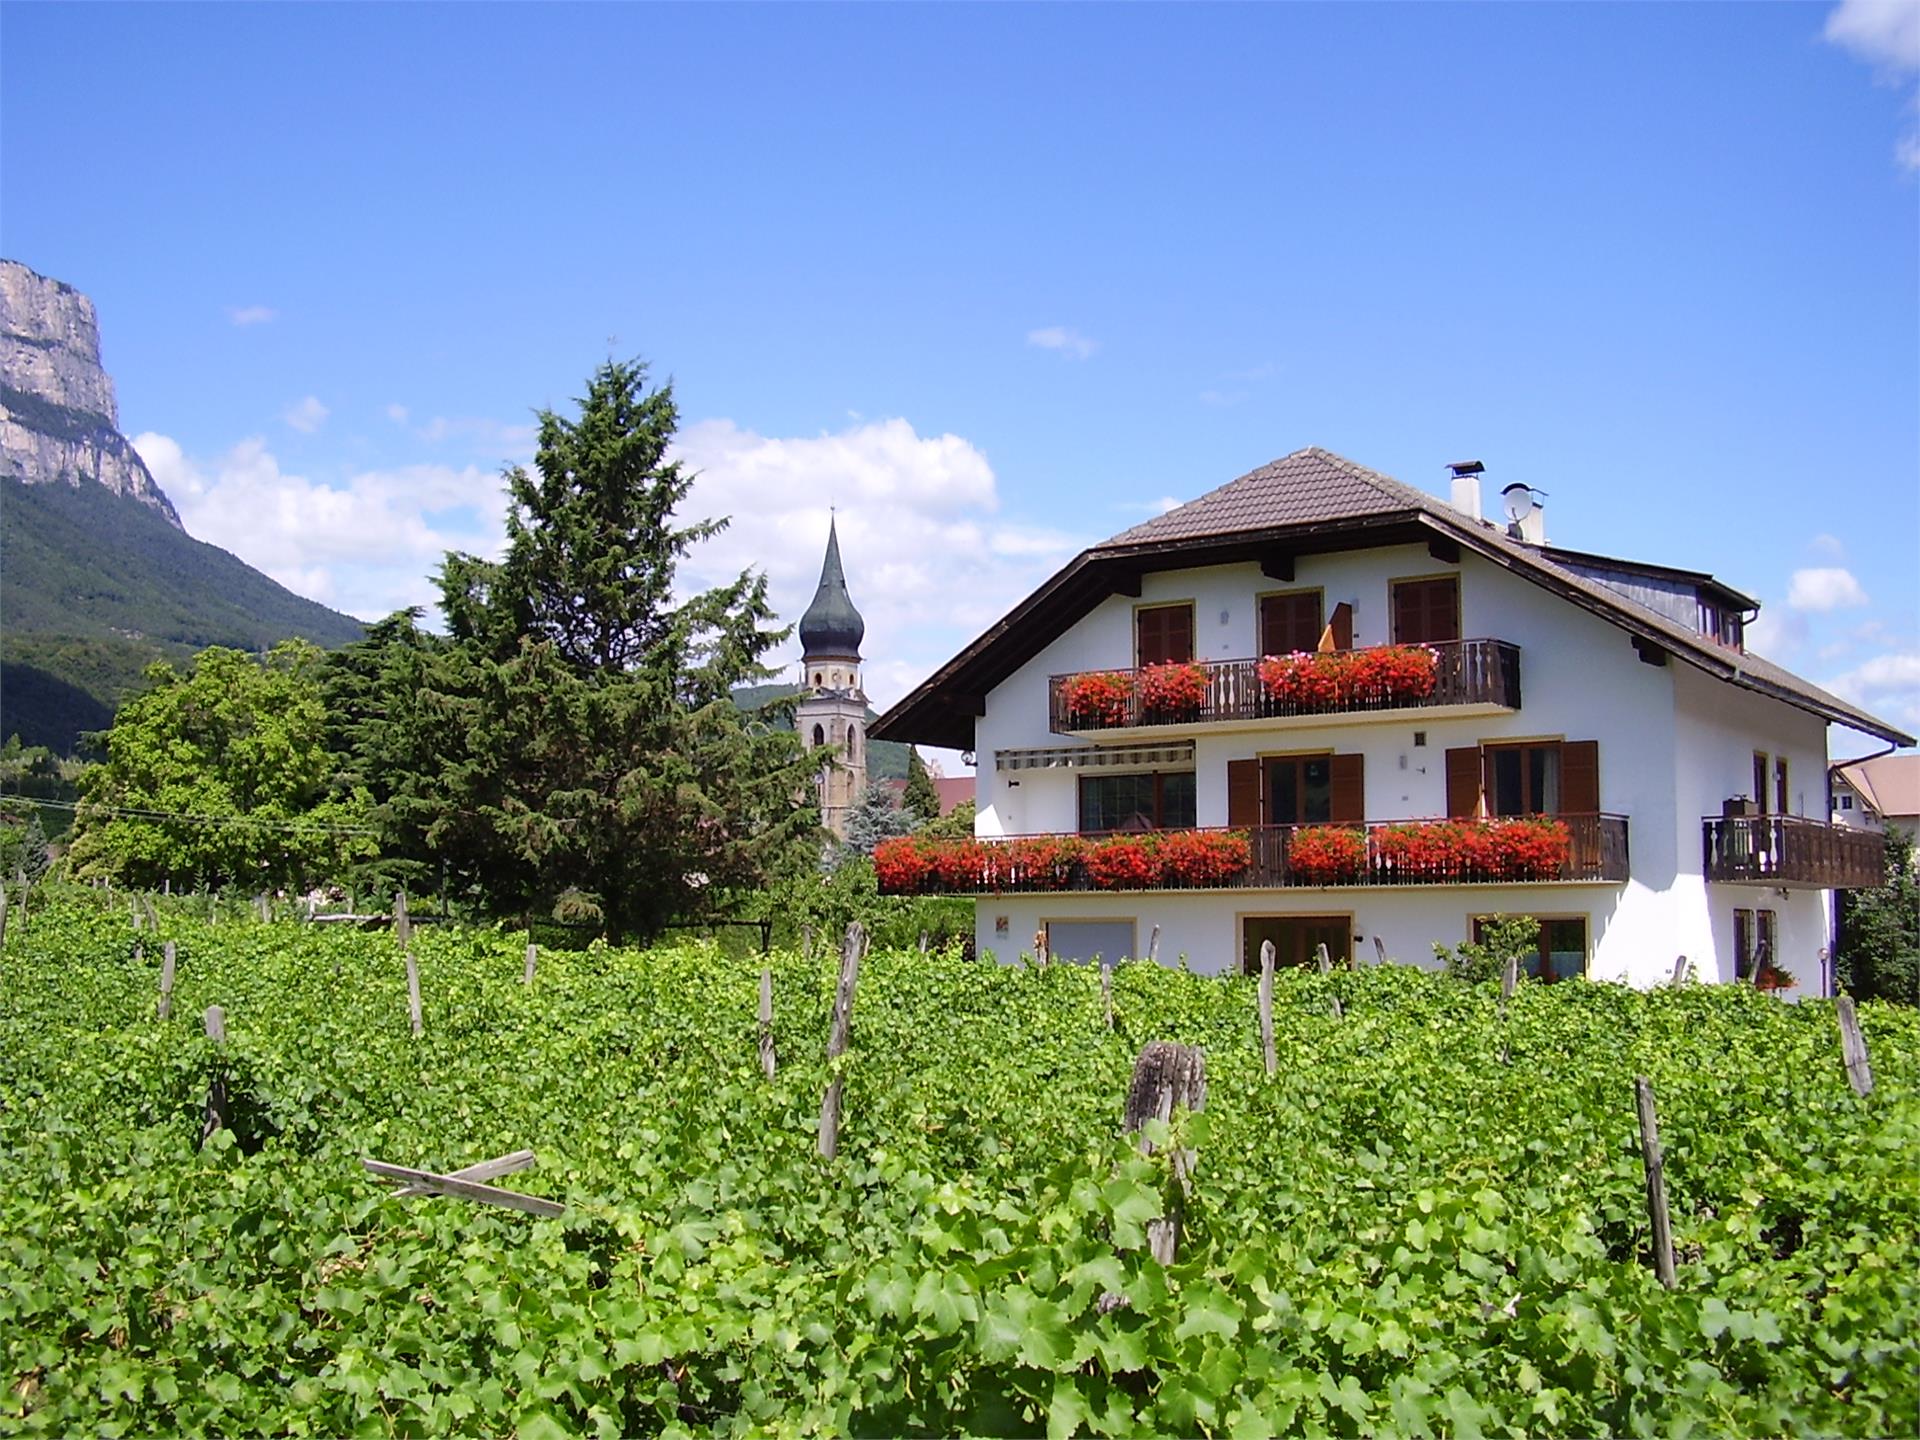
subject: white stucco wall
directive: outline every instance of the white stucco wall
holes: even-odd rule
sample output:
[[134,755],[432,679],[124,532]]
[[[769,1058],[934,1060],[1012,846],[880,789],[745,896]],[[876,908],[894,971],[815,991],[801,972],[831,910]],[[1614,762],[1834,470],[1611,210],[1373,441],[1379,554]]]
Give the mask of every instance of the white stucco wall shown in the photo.
[[[1292,583],[1269,580],[1254,563],[1149,574],[1139,597],[1111,596],[990,693],[976,728],[980,835],[1070,832],[1077,826],[1077,775],[1069,771],[996,771],[995,750],[1076,744],[1048,730],[1048,680],[1053,674],[1133,665],[1133,610],[1142,604],[1193,602],[1196,659],[1225,660],[1255,655],[1259,594],[1319,586],[1327,613],[1343,601],[1353,605],[1356,647],[1388,641],[1390,581],[1459,572],[1463,636],[1506,640],[1521,647],[1521,709],[1496,716],[1340,717],[1310,728],[1239,728],[1194,734],[1198,825],[1227,823],[1227,762],[1262,755],[1331,750],[1365,755],[1365,814],[1371,822],[1445,815],[1445,750],[1493,740],[1561,739],[1598,741],[1601,810],[1628,816],[1631,878],[1625,885],[1243,891],[1193,895],[1071,895],[985,899],[978,905],[977,944],[1006,958],[1027,949],[1041,919],[1138,917],[1141,950],[1154,923],[1162,925],[1161,959],[1185,953],[1198,970],[1229,967],[1237,948],[1238,915],[1353,913],[1357,933],[1381,936],[1391,957],[1429,964],[1434,940],[1457,944],[1474,914],[1519,912],[1589,917],[1590,976],[1648,986],[1670,977],[1676,955],[1687,955],[1703,978],[1730,978],[1734,908],[1771,908],[1779,918],[1781,962],[1808,995],[1820,990],[1820,947],[1830,944],[1830,902],[1818,892],[1734,896],[1702,882],[1701,816],[1717,815],[1726,796],[1748,791],[1753,750],[1789,756],[1794,813],[1825,818],[1825,728],[1817,718],[1713,679],[1676,660],[1657,667],[1641,661],[1624,631],[1472,553],[1456,567],[1437,561],[1420,545],[1300,558]],[[1168,726],[1165,739],[1193,734]]]

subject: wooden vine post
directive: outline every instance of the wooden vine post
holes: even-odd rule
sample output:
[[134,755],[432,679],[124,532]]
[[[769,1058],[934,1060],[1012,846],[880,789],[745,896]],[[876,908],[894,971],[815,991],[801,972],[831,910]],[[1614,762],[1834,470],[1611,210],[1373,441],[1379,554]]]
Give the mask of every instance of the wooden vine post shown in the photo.
[[0,886],[0,947],[4,946],[7,924],[7,901],[4,886]]
[[224,1048],[226,1037],[223,1007],[214,1004],[206,1010],[203,1024],[208,1039],[218,1048],[213,1075],[205,1104],[201,1142],[203,1147],[217,1130],[230,1127],[230,1111],[226,1080]]
[[[1327,945],[1323,942],[1316,947],[1316,957],[1319,973],[1324,976],[1330,975],[1332,970],[1330,955]],[[1331,1015],[1336,1021],[1343,1020],[1343,1007],[1337,994],[1331,996]]]
[[531,986],[535,977],[537,961],[537,945],[530,941],[526,947],[523,980],[523,986]]
[[1677,956],[1674,964],[1671,984],[1677,988],[1685,985],[1687,977],[1687,957],[1682,954]]
[[396,940],[404,947],[410,945],[412,928],[408,911],[405,890],[397,890],[394,897],[393,927]]
[[1641,1075],[1634,1081],[1645,1176],[1646,1200],[1652,1233],[1654,1266],[1660,1283],[1667,1289],[1674,1289],[1676,1282],[1671,1226],[1664,1174],[1664,1166],[1652,1088],[1647,1078]]
[[1045,969],[1048,963],[1047,935],[1044,927],[1036,930],[1033,939],[1033,952],[1036,963],[1036,968]]
[[860,958],[865,947],[865,932],[858,921],[849,923],[843,948],[827,1049],[829,1080],[822,1102],[818,1141],[819,1152],[824,1159],[831,1160],[836,1156],[844,1093],[844,1076],[840,1062],[849,1045],[852,1008]]
[[1868,1053],[1852,997],[1844,994],[1836,998],[1835,1011],[1840,1031],[1842,1055],[1849,1081],[1856,1094],[1863,1097],[1870,1095],[1874,1089]]
[[770,967],[763,967],[760,975],[758,1001],[758,1048],[760,1061],[765,1079],[771,1081],[776,1077],[777,1059],[773,1031],[773,983]]
[[1114,1028],[1114,1019],[1112,995],[1112,981],[1113,969],[1111,963],[1103,958],[1099,963],[1099,980],[1106,1027],[1111,1032]]
[[393,924],[394,933],[403,950],[408,993],[409,1015],[411,1030],[416,1037],[423,1033],[423,1017],[418,962],[411,948],[412,926],[408,915],[405,892],[401,890],[395,892]]
[[176,943],[170,940],[164,944],[160,979],[157,1018],[165,1022],[170,1016],[176,969]]
[[1271,940],[1264,940],[1260,949],[1260,974],[1258,986],[1258,1007],[1261,1042],[1266,1076],[1270,1078],[1276,1074],[1277,1064],[1272,1012],[1275,960],[1275,946]]
[[[1164,1042],[1153,1042],[1144,1047],[1136,1061],[1125,1107],[1126,1132],[1140,1135],[1140,1151],[1147,1156],[1154,1153],[1153,1143],[1143,1132],[1147,1121],[1156,1118],[1172,1125],[1177,1113],[1204,1111],[1206,1096],[1205,1054],[1203,1048]],[[1176,1256],[1185,1202],[1198,1156],[1194,1150],[1176,1149],[1171,1156],[1173,1179],[1164,1216],[1148,1224],[1149,1251],[1162,1265],[1170,1265]]]
[[1157,963],[1157,958],[1161,929],[1156,923],[1152,928],[1148,950],[1147,958],[1150,963]]

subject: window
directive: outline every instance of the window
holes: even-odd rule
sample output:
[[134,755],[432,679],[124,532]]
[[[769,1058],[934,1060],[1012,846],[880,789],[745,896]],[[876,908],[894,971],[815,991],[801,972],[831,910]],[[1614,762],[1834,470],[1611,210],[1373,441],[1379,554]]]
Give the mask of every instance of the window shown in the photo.
[[[1586,971],[1588,952],[1587,918],[1583,916],[1568,917],[1539,917],[1540,935],[1537,950],[1525,963],[1525,973],[1531,978],[1547,983],[1583,976]],[[1491,917],[1474,917],[1471,928],[1472,938],[1477,944],[1483,940],[1485,927]]]
[[1391,586],[1392,638],[1397,643],[1439,643],[1459,640],[1460,634],[1458,581],[1454,575],[1434,579],[1393,581]]
[[1764,752],[1755,752],[1753,756],[1752,783],[1752,794],[1756,810],[1762,814],[1769,813],[1768,755]]
[[1259,614],[1260,632],[1259,651],[1262,656],[1316,651],[1325,628],[1322,591],[1316,589],[1261,596]]
[[1774,811],[1782,815],[1791,814],[1791,807],[1789,801],[1789,763],[1787,757],[1777,755],[1775,759],[1774,774],[1775,786]]
[[1853,799],[1852,795],[1843,793],[1838,797],[1838,808],[1843,811],[1849,811],[1853,809]]
[[1500,743],[1449,748],[1444,756],[1448,815],[1453,818],[1547,814],[1570,816],[1596,815],[1601,811],[1598,742],[1565,740]]
[[1759,965],[1777,965],[1777,914],[1771,910],[1735,909],[1734,914],[1734,947],[1735,979],[1752,980]]
[[1344,966],[1350,962],[1352,917],[1343,916],[1247,916],[1242,919],[1243,971],[1259,975],[1261,944],[1266,941],[1274,942],[1276,967],[1317,967],[1317,950],[1324,943],[1333,965]]
[[1267,789],[1265,823],[1275,825],[1330,822],[1332,818],[1332,779],[1333,757],[1328,755],[1272,757],[1266,760]]
[[1136,612],[1137,665],[1141,666],[1169,662],[1187,662],[1193,659],[1193,608],[1191,603],[1140,607]]
[[823,746],[826,742],[825,731],[821,725],[817,724],[813,728],[813,737],[812,742],[814,747],[818,747]]
[[1056,961],[1086,963],[1103,959],[1114,963],[1135,955],[1135,922],[1131,917],[1117,920],[1053,920],[1041,922],[1046,935],[1049,958]]
[[1490,814],[1498,817],[1561,813],[1561,748],[1558,743],[1523,745],[1490,745],[1486,747],[1487,802]]
[[1192,828],[1196,823],[1196,798],[1195,773],[1189,771],[1080,776],[1079,785],[1079,828],[1082,833],[1143,830],[1161,828]]
[[1744,641],[1744,620],[1739,612],[1725,610],[1716,603],[1701,599],[1699,603],[1699,629],[1701,634],[1731,648],[1742,649]]

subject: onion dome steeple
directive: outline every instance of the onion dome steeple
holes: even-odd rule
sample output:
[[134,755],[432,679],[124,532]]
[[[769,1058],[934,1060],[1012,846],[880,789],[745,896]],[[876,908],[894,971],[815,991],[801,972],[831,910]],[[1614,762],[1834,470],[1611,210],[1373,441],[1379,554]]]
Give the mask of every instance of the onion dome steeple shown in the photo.
[[821,578],[812,602],[799,622],[799,634],[805,658],[826,657],[858,659],[864,634],[864,621],[853,605],[847,590],[837,540],[837,528],[830,520],[830,531]]

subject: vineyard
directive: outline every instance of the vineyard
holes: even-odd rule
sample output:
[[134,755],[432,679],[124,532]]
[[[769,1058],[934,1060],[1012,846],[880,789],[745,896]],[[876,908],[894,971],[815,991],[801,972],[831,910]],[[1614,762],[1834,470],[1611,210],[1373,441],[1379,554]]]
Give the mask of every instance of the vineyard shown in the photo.
[[[1875,1089],[1850,1089],[1830,1003],[1787,1004],[1740,987],[1521,986],[1503,1013],[1498,990],[1401,967],[1280,975],[1273,1003],[1277,1073],[1266,1075],[1253,984],[1134,964],[1113,972],[1111,1029],[1096,969],[1004,968],[937,953],[873,951],[858,972],[836,1159],[817,1153],[836,956],[772,955],[774,1078],[763,1075],[757,1016],[762,965],[697,940],[649,951],[541,951],[529,983],[523,934],[423,927],[414,937],[423,1024],[413,1034],[401,947],[389,932],[159,915],[159,933],[87,894],[37,910],[0,955],[0,1430],[25,1434],[562,1435],[1644,1435],[1913,1434],[1920,1425],[1920,1023],[1910,1009],[1861,1008]],[[1136,1054],[1155,1039],[1205,1047],[1208,1102],[1146,1157],[1119,1124]],[[490,1183],[565,1205],[547,1219],[437,1193],[398,1199],[363,1158],[442,1173],[524,1148],[538,1163]],[[1678,1268],[1671,1291],[1654,1276],[1634,1100],[1636,1074],[1656,1092]],[[1174,1193],[1167,1156],[1197,1155],[1174,1262],[1151,1259],[1145,1231]],[[164,940],[176,948],[169,1019],[157,1017]],[[222,1121],[202,1143],[209,1090],[223,1092]],[[218,1004],[226,1038],[209,1039],[201,1016]]]

